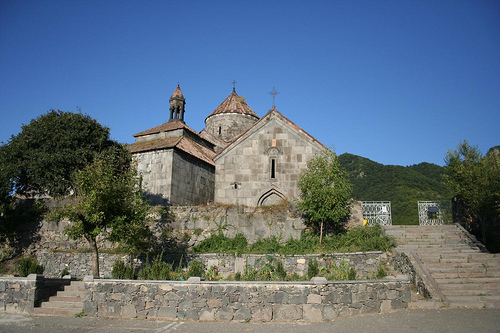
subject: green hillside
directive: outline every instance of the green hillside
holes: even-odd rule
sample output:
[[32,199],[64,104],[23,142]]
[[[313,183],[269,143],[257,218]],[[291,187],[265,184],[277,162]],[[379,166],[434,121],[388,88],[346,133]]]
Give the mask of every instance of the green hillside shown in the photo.
[[347,172],[353,187],[353,199],[363,201],[391,201],[392,215],[393,224],[418,224],[418,201],[435,201],[449,204],[452,196],[443,179],[444,168],[434,164],[422,163],[406,167],[380,164],[362,157],[346,153],[339,156],[340,164]]

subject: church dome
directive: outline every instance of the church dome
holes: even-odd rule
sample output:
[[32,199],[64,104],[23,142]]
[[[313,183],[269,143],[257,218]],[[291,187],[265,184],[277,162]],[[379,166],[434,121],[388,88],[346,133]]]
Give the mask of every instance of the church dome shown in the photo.
[[244,98],[238,95],[233,87],[233,90],[229,96],[205,119],[206,131],[226,142],[229,142],[250,128],[259,118],[255,112],[249,107]]

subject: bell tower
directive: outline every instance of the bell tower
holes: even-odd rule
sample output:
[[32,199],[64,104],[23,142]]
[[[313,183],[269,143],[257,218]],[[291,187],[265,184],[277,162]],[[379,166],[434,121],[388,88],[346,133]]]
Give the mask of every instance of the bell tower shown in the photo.
[[185,104],[186,104],[185,99],[181,91],[179,84],[178,85],[174,91],[174,92],[169,100],[170,106],[169,111],[170,109],[170,117],[169,122],[172,121],[180,121],[184,122]]

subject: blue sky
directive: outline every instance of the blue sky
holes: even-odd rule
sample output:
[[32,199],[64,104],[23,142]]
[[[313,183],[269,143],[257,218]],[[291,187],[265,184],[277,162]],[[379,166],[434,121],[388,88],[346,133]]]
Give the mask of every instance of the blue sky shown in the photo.
[[231,93],[233,80],[237,80],[236,91],[260,117],[272,107],[271,90],[277,88],[276,109],[327,146],[333,146],[338,154],[346,152],[362,156],[384,164],[409,165],[425,162],[443,165],[444,154],[465,139],[485,153],[491,147],[500,144],[500,0],[384,1],[111,1],[1,0],[0,5],[0,142],[5,142],[32,119],[53,109],[77,112],[77,107],[111,129],[111,137],[122,143],[132,143],[134,134],[168,121],[168,100],[179,81],[187,103],[185,119],[188,126],[198,131],[204,128],[204,119]]

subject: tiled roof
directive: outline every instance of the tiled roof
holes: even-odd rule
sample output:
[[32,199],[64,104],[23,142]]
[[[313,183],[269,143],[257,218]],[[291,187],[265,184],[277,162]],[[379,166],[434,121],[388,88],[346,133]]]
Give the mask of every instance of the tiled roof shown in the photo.
[[138,137],[163,132],[184,128],[196,134],[198,134],[197,132],[190,128],[181,121],[170,121],[163,124],[144,131],[138,133],[133,135],[134,137]]
[[180,88],[179,84],[174,91],[174,92],[171,97],[174,98],[172,97],[177,97],[184,98],[182,93],[180,89]]
[[136,153],[162,149],[175,148],[179,149],[211,165],[214,165],[213,158],[215,156],[215,152],[208,148],[199,144],[192,140],[186,137],[174,137],[172,138],[167,138],[141,142],[132,144],[126,147],[133,153]]
[[260,118],[257,115],[246,103],[243,97],[241,97],[236,93],[234,88],[232,92],[207,118],[217,114],[232,113],[237,113],[252,116],[258,119]]

